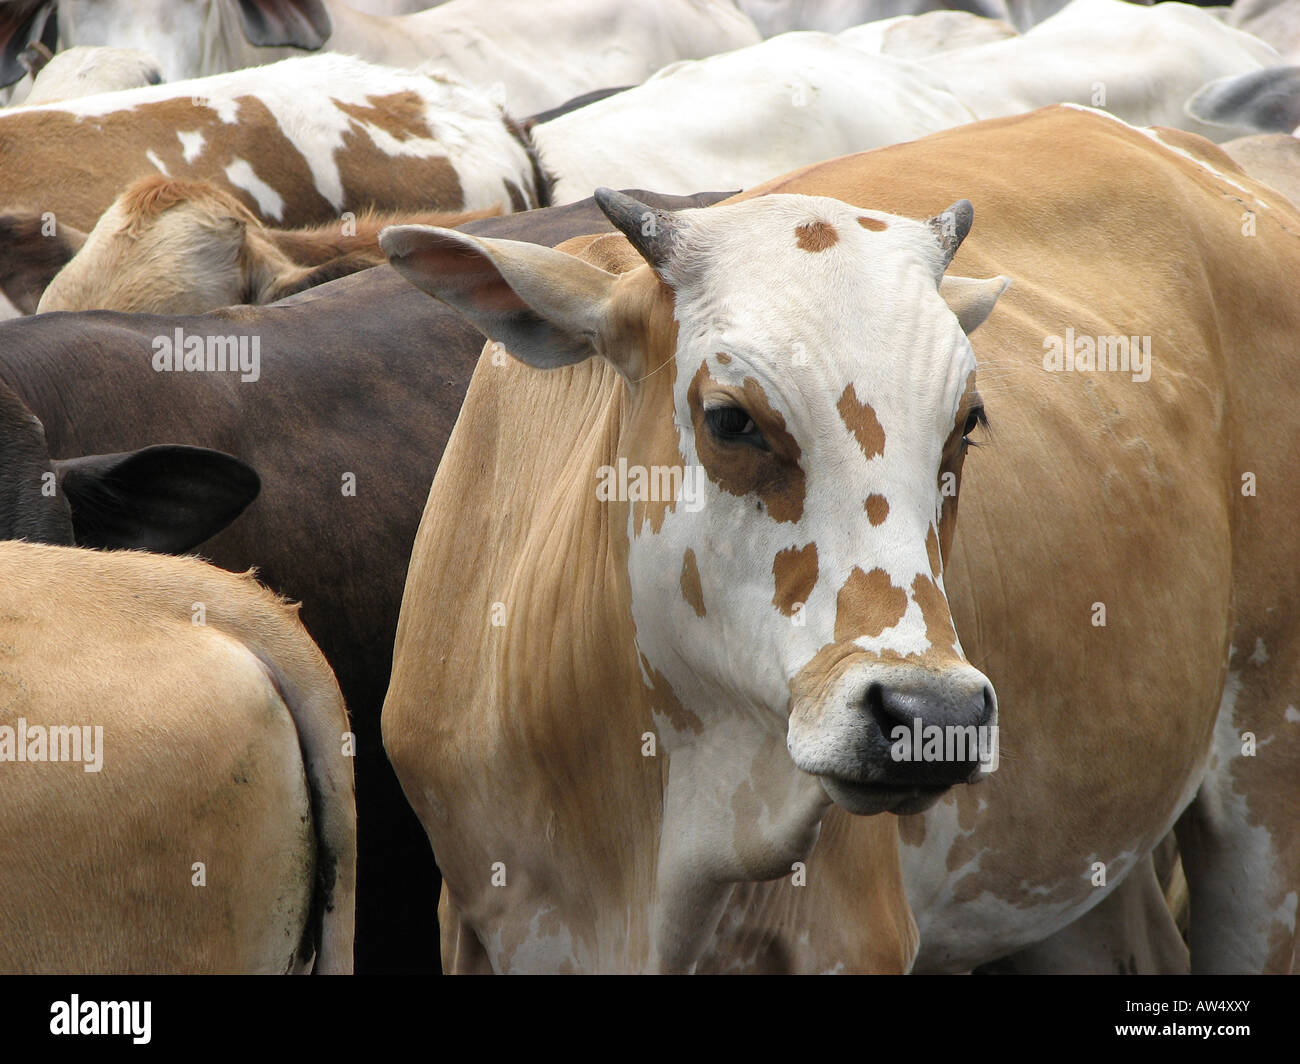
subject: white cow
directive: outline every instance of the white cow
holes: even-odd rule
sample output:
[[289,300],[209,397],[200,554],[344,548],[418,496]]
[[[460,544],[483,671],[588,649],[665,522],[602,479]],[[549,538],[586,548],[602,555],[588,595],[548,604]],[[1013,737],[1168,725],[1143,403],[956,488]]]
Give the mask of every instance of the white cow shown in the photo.
[[918,65],[884,56],[870,56],[826,33],[788,33],[743,50],[668,67],[640,86],[533,127],[532,134],[547,168],[557,176],[553,202],[564,203],[584,198],[599,186],[624,187],[642,185],[666,192],[686,193],[703,188],[742,188],[815,161],[908,140],[973,120],[971,112],[944,89],[939,78]]
[[1021,36],[923,60],[981,120],[1021,113],[1054,103],[1067,102],[1100,108],[1137,126],[1158,125],[1184,129],[1215,140],[1229,139],[1243,130],[1224,130],[1187,115],[1183,105],[1206,82],[1223,77],[1252,72],[1279,62],[1275,49],[1190,5],[1166,2],[1149,8],[1114,0],[1076,0],[1062,11]]
[[415,14],[387,17],[362,14],[338,0],[95,0],[11,0],[0,5],[0,85],[22,77],[13,57],[27,42],[22,35],[34,13],[57,10],[58,39],[65,45],[92,44],[135,48],[160,58],[167,82],[259,65],[299,54],[298,48],[335,50],[393,66],[416,67],[429,60],[471,84],[500,87],[503,101],[519,115],[537,112],[593,89],[637,83],[664,65],[679,59],[700,57],[758,42],[760,37],[752,22],[727,0],[567,0],[559,6],[531,0],[456,0]]
[[837,34],[841,41],[868,53],[892,55],[901,58],[920,58],[1017,36],[1015,28],[1001,19],[984,17],[961,11],[939,10],[917,15],[908,15],[885,19],[850,28]]
[[930,12],[957,11],[1009,22],[1018,30],[1023,31],[1059,11],[1068,0],[737,0],[738,6],[752,18],[765,37],[798,30],[813,30],[835,33],[863,24],[900,17],[921,15]]

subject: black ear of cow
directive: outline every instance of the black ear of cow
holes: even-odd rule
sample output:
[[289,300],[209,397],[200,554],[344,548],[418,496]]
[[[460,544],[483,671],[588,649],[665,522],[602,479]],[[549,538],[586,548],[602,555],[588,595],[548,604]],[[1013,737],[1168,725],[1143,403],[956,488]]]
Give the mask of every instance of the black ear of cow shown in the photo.
[[56,51],[58,34],[56,10],[54,0],[5,0],[0,6],[0,88],[13,84],[29,73],[19,58],[19,54],[31,44],[39,41],[47,46],[51,52]]
[[320,50],[332,33],[332,23],[327,10],[321,0],[237,0],[245,36],[252,45],[260,47],[293,47],[309,50]]
[[139,549],[178,555],[190,550],[224,529],[258,496],[261,480],[253,469],[237,458],[209,449],[177,445],[158,445],[127,453],[86,456],[53,462],[58,482],[70,506],[76,545],[104,549]]

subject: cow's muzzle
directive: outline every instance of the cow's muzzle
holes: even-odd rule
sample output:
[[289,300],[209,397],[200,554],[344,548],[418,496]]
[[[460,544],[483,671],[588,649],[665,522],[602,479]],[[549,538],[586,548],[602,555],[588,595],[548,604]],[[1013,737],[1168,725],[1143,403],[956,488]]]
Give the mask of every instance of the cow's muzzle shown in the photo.
[[969,664],[960,661],[940,670],[911,666],[865,663],[846,668],[819,692],[798,693],[793,700],[786,744],[797,767],[818,776],[829,798],[848,811],[862,815],[887,811],[908,815],[928,807],[954,784],[975,782],[997,767],[997,698],[987,678]]

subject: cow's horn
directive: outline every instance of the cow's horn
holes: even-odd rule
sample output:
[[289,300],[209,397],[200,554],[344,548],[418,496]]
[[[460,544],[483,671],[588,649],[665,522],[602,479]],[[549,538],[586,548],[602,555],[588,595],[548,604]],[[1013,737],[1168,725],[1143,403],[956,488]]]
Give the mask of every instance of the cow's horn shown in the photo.
[[614,226],[625,235],[632,245],[657,273],[662,274],[673,258],[676,234],[678,226],[672,212],[648,206],[632,197],[603,186],[595,191],[595,202]]
[[943,267],[946,271],[961,244],[969,232],[973,221],[973,206],[967,199],[961,199],[954,203],[944,211],[929,220],[929,225],[935,233],[944,257]]

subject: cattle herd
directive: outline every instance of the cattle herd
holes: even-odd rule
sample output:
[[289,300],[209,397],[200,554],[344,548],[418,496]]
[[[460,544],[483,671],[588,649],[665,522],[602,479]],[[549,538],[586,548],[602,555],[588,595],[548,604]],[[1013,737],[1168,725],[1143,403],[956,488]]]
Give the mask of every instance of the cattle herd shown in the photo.
[[1300,966],[1300,64],[1300,0],[1239,0],[1229,8],[1094,0],[308,0],[0,0],[0,923],[0,972],[635,972],[1072,973],[1289,972]]

